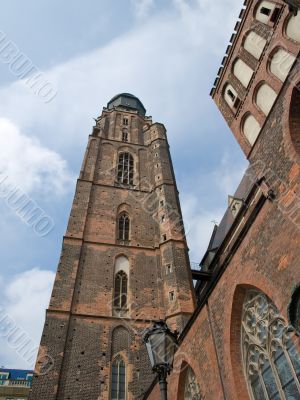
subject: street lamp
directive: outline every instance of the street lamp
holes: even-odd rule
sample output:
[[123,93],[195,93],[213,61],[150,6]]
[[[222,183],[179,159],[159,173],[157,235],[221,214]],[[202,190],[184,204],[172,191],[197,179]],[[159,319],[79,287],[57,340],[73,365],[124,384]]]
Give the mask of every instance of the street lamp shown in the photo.
[[153,372],[157,372],[158,376],[162,400],[167,400],[167,376],[171,371],[173,367],[174,356],[177,345],[177,338],[178,334],[176,332],[172,332],[164,321],[154,321],[153,327],[147,329],[143,337],[143,340],[146,346]]

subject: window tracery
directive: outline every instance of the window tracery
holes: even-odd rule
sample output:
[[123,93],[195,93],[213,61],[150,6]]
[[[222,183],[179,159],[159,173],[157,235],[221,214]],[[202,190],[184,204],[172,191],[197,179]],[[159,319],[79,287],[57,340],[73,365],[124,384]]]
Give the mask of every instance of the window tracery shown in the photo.
[[293,329],[283,319],[275,305],[263,293],[256,291],[250,291],[246,297],[243,307],[242,324],[242,354],[244,371],[252,400],[296,400],[300,398],[300,358],[297,349],[297,338],[294,333]]

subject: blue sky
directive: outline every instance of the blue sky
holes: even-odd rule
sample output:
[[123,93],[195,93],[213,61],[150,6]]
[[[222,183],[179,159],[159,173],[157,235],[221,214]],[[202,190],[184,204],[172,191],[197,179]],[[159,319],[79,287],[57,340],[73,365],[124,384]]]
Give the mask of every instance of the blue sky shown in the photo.
[[[9,182],[37,203],[54,222],[54,228],[46,237],[39,237],[32,228],[24,223],[0,195],[1,268],[0,272],[1,306],[14,321],[34,342],[38,343],[60,253],[62,237],[65,231],[76,182],[88,138],[93,126],[93,118],[98,116],[111,97],[120,92],[130,92],[139,97],[154,121],[165,123],[167,130],[188,236],[191,261],[200,261],[213,228],[213,220],[220,221],[227,205],[227,195],[233,193],[247,164],[242,153],[212,100],[209,93],[242,5],[243,0],[106,0],[72,1],[45,0],[41,2],[30,0],[23,4],[16,0],[10,0],[1,5],[0,26],[6,41],[11,40],[45,76],[58,93],[48,104],[12,72],[9,63],[0,62],[0,172],[8,176]],[[0,323],[0,365],[27,368],[32,366],[9,345],[1,333]]]

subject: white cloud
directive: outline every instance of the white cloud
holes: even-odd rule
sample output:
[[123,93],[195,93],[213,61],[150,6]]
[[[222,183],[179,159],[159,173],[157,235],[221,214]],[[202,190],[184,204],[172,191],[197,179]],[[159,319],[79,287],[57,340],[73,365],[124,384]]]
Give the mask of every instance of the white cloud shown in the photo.
[[62,194],[72,181],[72,178],[67,168],[66,161],[61,158],[59,154],[44,147],[40,143],[36,138],[29,137],[21,133],[18,127],[6,118],[0,118],[0,170],[3,175],[8,176],[8,183],[20,187],[24,190],[29,192],[34,191],[45,191],[48,193]]
[[228,153],[224,153],[219,167],[214,173],[214,178],[220,190],[225,196],[234,194],[241,179],[247,169],[248,163],[246,159],[241,162],[237,163],[230,159],[230,155]]
[[[236,19],[232,11],[240,9],[240,0],[224,0],[219,3],[205,1],[205,8],[201,1],[191,2],[175,2],[175,6],[171,7],[136,27],[130,32],[114,40],[105,46],[47,71],[47,78],[58,90],[58,94],[51,103],[45,104],[20,81],[0,90],[0,103],[1,115],[16,121],[24,129],[34,127],[39,130],[35,134],[42,138],[44,143],[69,153],[79,143],[84,144],[91,129],[92,118],[100,114],[102,106],[116,93],[128,91],[140,96],[156,119],[168,124],[169,129],[177,127],[171,131],[173,135],[178,135],[183,126],[182,114],[191,115],[191,109],[195,119],[207,115],[207,110],[211,105],[208,94],[207,81],[207,75],[212,74],[209,62],[216,51],[221,59]],[[215,71],[211,78],[212,83],[219,65],[215,65]],[[197,138],[204,137],[204,132],[199,131]],[[218,25],[222,19],[222,30]],[[190,105],[197,105],[197,110]]]
[[134,13],[135,14],[137,18],[145,18],[149,13],[153,6],[154,6],[155,2],[154,0],[130,0]]
[[181,200],[182,212],[184,217],[187,239],[188,245],[190,249],[190,260],[193,262],[199,263],[204,255],[210,240],[214,225],[214,221],[220,223],[225,210],[219,209],[204,210],[199,204],[199,198],[192,194],[186,194],[182,193]]
[[[15,340],[23,334],[31,341],[28,347],[29,351],[33,350],[39,345],[42,328],[45,317],[45,310],[48,306],[50,296],[55,274],[51,271],[43,270],[38,268],[34,268],[26,271],[11,278],[8,282],[3,279],[2,286],[0,325],[0,353],[1,363],[8,367],[25,369],[34,367],[34,357],[24,357],[25,353],[19,350]],[[9,320],[14,322],[14,326],[18,329],[14,335],[15,336],[6,334],[15,330],[13,329],[5,331],[3,324]]]

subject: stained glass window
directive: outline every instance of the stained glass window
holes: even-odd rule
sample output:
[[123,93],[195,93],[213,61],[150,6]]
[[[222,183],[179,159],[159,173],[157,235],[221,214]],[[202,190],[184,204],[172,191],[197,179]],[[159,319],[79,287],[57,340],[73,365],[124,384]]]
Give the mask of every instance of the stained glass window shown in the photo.
[[298,343],[298,339],[294,331],[285,321],[274,304],[263,293],[256,291],[249,291],[245,299],[243,307],[242,326],[242,352],[244,371],[247,380],[248,388],[252,400],[295,400],[300,399],[300,357],[297,349]]

